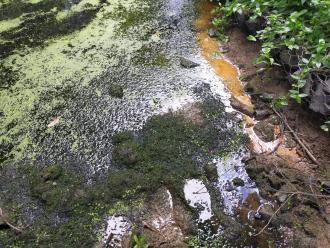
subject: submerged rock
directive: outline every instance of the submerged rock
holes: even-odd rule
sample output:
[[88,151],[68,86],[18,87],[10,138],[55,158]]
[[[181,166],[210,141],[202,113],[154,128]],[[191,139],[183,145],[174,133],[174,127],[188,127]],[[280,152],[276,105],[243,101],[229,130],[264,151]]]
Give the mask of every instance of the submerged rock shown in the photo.
[[133,141],[127,141],[123,143],[122,143],[115,147],[114,151],[113,152],[113,157],[115,161],[121,164],[129,166],[134,165],[138,160],[138,145]]
[[234,186],[240,186],[241,187],[245,185],[244,181],[240,178],[238,177],[237,177],[233,179],[232,182]]
[[199,64],[191,60],[184,57],[180,57],[179,59],[180,61],[180,65],[185,68],[189,68],[188,69],[197,67],[201,64]]
[[214,28],[210,28],[208,31],[208,35],[212,38],[215,38],[219,36],[219,32],[215,29]]
[[262,120],[266,118],[272,114],[272,112],[266,109],[257,109],[255,112],[255,118],[258,120]]
[[45,181],[52,180],[54,180],[60,177],[63,171],[63,168],[61,166],[57,165],[52,165],[43,170],[42,177]]
[[123,87],[119,85],[111,85],[110,88],[110,94],[112,97],[121,98],[124,96]]
[[189,247],[184,243],[185,235],[185,231],[190,228],[191,224],[192,224],[191,215],[181,202],[177,201],[167,188],[161,188],[153,195],[152,199],[148,205],[146,213],[141,219],[142,225],[143,227],[141,231],[143,236],[150,247]]
[[209,164],[207,164],[204,169],[205,171],[206,177],[212,182],[216,182],[218,178],[217,168],[215,164],[211,163]]

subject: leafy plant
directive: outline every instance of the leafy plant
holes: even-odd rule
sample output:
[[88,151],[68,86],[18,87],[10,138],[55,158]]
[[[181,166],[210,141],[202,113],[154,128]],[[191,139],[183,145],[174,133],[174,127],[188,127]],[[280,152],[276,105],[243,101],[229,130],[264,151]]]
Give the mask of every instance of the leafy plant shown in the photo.
[[281,97],[276,98],[274,102],[274,106],[277,108],[283,108],[283,107],[288,105],[287,98],[285,96],[281,96]]
[[145,237],[141,235],[142,236],[133,235],[133,248],[147,248],[149,247],[147,243],[146,245],[145,238]]
[[[226,3],[220,5],[216,10],[222,15],[213,22],[222,32],[228,23],[232,21],[232,17],[236,15],[242,15],[249,18],[249,21],[258,23],[261,19],[263,23],[255,35],[250,35],[246,38],[250,41],[260,41],[262,46],[260,55],[256,62],[269,65],[279,65],[278,55],[280,51],[288,51],[289,55],[297,57],[297,64],[294,69],[290,68],[291,77],[293,82],[292,87],[288,95],[299,103],[307,96],[303,90],[312,72],[329,73],[330,65],[330,1],[326,0],[295,0],[291,1],[283,0],[227,0]],[[322,125],[323,130],[328,130],[329,122]],[[278,105],[283,105],[284,100],[279,98]]]
[[329,132],[330,124],[330,118],[327,119],[329,120],[325,121],[325,122],[322,126],[321,124],[321,129],[322,129],[327,132]]

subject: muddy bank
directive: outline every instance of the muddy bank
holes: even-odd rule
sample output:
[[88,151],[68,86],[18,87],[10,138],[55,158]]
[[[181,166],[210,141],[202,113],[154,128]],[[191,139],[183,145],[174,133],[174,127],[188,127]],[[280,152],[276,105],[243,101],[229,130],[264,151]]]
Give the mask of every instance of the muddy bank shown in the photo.
[[[236,82],[238,74],[245,92],[250,95],[253,106],[253,111],[245,111],[249,104],[245,107],[236,103],[232,106],[249,116],[245,117],[246,130],[252,142],[250,147],[252,153],[246,164],[248,174],[256,183],[263,198],[271,201],[271,206],[264,206],[259,200],[251,199],[245,203],[255,212],[260,212],[260,216],[270,219],[266,229],[262,229],[268,222],[256,224],[258,214],[251,219],[246,219],[246,209],[242,208],[242,218],[256,226],[259,231],[266,233],[272,228],[285,228],[287,247],[329,247],[329,216],[329,189],[328,191],[330,154],[328,148],[330,144],[330,136],[320,129],[321,122],[319,117],[305,106],[298,105],[292,101],[280,112],[281,116],[276,115],[271,107],[271,103],[276,97],[285,95],[288,90],[288,80],[285,73],[278,68],[259,70],[263,67],[253,64],[260,50],[259,44],[247,41],[246,37],[248,33],[233,24],[226,32],[229,42],[219,42],[210,52],[220,51],[219,57],[232,61],[236,66],[232,66],[232,70],[238,69],[232,82]],[[204,28],[208,33],[203,42],[214,43],[209,41],[212,37],[217,36],[210,22],[204,21]],[[288,127],[289,125],[295,134],[315,157],[316,162],[312,160]],[[230,74],[223,68],[220,73],[224,79]],[[231,90],[233,95],[241,95],[235,90]],[[210,21],[213,15],[208,14]],[[213,7],[207,7],[208,11]],[[275,216],[274,210],[278,210]]]

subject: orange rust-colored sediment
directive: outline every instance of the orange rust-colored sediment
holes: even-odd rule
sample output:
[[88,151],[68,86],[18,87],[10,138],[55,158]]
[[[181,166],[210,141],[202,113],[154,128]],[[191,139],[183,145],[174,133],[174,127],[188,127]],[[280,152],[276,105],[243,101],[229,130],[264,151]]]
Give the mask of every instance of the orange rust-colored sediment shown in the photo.
[[217,5],[207,0],[201,0],[199,6],[199,16],[195,22],[195,25],[198,31],[197,36],[199,45],[202,51],[202,55],[204,56],[215,71],[218,76],[222,78],[225,84],[233,96],[243,104],[250,106],[252,106],[250,99],[244,92],[243,86],[239,78],[239,71],[237,67],[236,67],[223,57],[215,56],[219,53],[221,45],[218,40],[214,38],[211,38],[208,34],[208,29],[212,27],[211,21],[213,17],[212,11]]

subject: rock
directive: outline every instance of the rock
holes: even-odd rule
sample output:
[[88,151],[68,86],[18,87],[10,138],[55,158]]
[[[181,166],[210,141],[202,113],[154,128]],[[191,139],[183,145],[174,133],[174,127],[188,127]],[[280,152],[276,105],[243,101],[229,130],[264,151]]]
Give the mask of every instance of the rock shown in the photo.
[[281,202],[282,203],[286,201],[287,197],[287,194],[283,193],[279,193],[277,197],[280,203]]
[[180,64],[182,67],[190,69],[190,68],[194,68],[200,65],[200,64],[197,63],[193,61],[183,57],[180,57],[179,60],[180,60]]
[[271,218],[272,215],[273,217],[274,212],[273,207],[269,204],[263,204],[260,208],[258,212],[261,219],[262,218],[267,220]]
[[209,164],[207,164],[204,169],[205,171],[206,177],[212,182],[216,182],[218,178],[217,168],[215,164],[211,163]]
[[[185,236],[183,231],[189,229],[192,223],[192,216],[183,205],[182,202],[176,200],[175,196],[165,189],[160,189],[155,193],[151,199],[146,205],[147,211],[140,217],[142,225],[141,234],[145,239],[145,243],[149,245],[149,247],[189,247],[184,242]],[[125,247],[132,247],[130,246],[122,246]]]
[[215,29],[214,28],[210,28],[208,31],[208,35],[212,38],[215,38],[219,36],[219,32]]
[[48,167],[43,170],[42,177],[44,180],[45,181],[51,180],[55,180],[61,176],[63,172],[63,168],[59,165],[53,165]]
[[252,105],[247,105],[238,100],[237,98],[232,96],[230,99],[230,100],[232,107],[241,112],[251,117],[253,117],[254,113],[254,106]]
[[256,110],[255,111],[255,118],[258,120],[262,120],[266,118],[272,114],[272,112],[266,109],[258,109]]
[[272,173],[268,176],[268,180],[269,182],[271,187],[277,190],[279,190],[284,183],[281,178],[280,178],[274,174]]
[[315,90],[311,90],[310,93],[311,102],[310,103],[309,108],[315,112],[321,113],[321,114],[326,116],[330,114],[330,99],[329,95],[330,87],[330,79],[327,80],[322,83],[313,83]]
[[271,124],[266,121],[260,121],[254,126],[254,130],[258,137],[265,142],[270,142],[274,140],[274,125]]
[[279,56],[281,64],[282,64],[291,70],[298,70],[299,68],[299,56],[302,56],[302,51],[295,51],[287,49],[282,49],[279,54]]
[[230,182],[228,180],[224,185],[224,187],[223,185],[224,190],[229,192],[234,190],[234,188]]
[[123,87],[119,85],[111,85],[110,88],[110,96],[117,98],[122,98],[124,96]]
[[116,146],[114,149],[113,153],[113,157],[115,161],[124,165],[129,166],[134,165],[138,160],[138,145],[133,141],[127,141]]
[[239,187],[237,186],[243,187],[245,184],[243,180],[241,178],[237,177],[233,179],[232,182],[234,186]]
[[272,101],[274,98],[274,94],[265,93],[261,93],[263,94],[260,94],[259,98],[264,101],[267,102],[272,102]]
[[293,148],[297,146],[297,142],[290,136],[288,136],[290,135],[286,136],[286,142],[285,144],[287,148]]
[[[249,82],[244,86],[244,90],[249,93],[253,93],[257,92],[257,89],[253,83]],[[247,77],[242,77],[241,80],[248,80]]]

